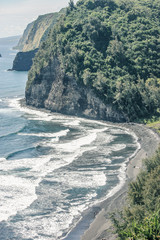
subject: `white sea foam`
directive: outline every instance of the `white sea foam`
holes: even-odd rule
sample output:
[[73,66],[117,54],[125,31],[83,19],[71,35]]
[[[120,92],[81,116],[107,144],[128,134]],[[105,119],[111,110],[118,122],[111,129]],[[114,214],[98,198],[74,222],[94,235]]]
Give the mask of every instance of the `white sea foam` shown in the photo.
[[71,187],[88,188],[96,188],[105,185],[107,180],[106,175],[102,172],[91,170],[93,171],[75,172],[62,172],[54,175],[51,179],[53,181],[59,182],[59,183],[63,184],[63,186]]
[[62,124],[66,126],[72,126],[70,127],[75,126],[79,126],[81,122],[80,120],[76,120],[72,121],[69,121],[65,123]]
[[114,156],[114,159],[122,159],[122,156]]
[[26,113],[30,115],[30,118],[28,115],[28,119],[33,120],[33,119],[37,120],[50,121],[62,122],[63,125],[72,126],[79,126],[81,122],[83,122],[93,124],[93,123],[102,126],[112,126],[107,123],[99,121],[86,119],[78,117],[74,117],[60,114],[55,113],[51,113],[43,111],[36,109],[37,110],[28,107],[22,106],[21,106],[20,102],[21,98],[16,98],[14,99],[8,99],[8,102],[9,106],[16,110],[18,110]]
[[119,151],[126,148],[126,144],[114,144],[110,147],[112,151]]
[[42,133],[44,132],[38,133],[18,133],[18,135],[19,135],[34,136],[48,138],[54,138],[59,137],[66,136],[70,130],[69,129],[65,129],[67,130],[63,130],[55,133]]
[[117,134],[115,135],[120,134],[124,134],[125,130],[121,128],[114,128],[110,129],[110,131],[111,134]]
[[14,98],[16,99],[9,99],[8,102],[9,105],[12,109],[21,111],[26,113],[33,116],[32,117],[31,119],[37,119],[37,117],[40,117],[40,120],[47,121],[51,121],[53,117],[52,115],[46,112],[37,110],[34,110],[30,108],[25,107],[21,107],[20,100],[22,99],[18,98]]
[[7,220],[10,216],[15,214],[19,211],[24,209],[32,203],[37,197],[35,193],[35,187],[30,180],[28,180],[12,176],[11,176],[5,175],[7,176],[0,176],[0,190],[1,194],[0,195],[1,199],[0,210],[1,214],[0,215],[0,221],[5,220]]
[[[3,172],[7,172],[12,170],[13,175],[15,170],[19,170],[22,168],[30,168],[30,170],[26,173],[18,173],[19,176],[12,176],[8,175],[0,176],[0,185],[1,195],[0,193],[1,200],[0,213],[1,211],[0,220],[0,221],[5,220],[7,220],[10,216],[14,215],[19,211],[27,208],[31,203],[37,199],[36,191],[35,193],[36,188],[42,179],[49,171],[53,171],[53,169],[51,169],[46,166],[48,161],[50,160],[50,157],[46,158],[36,159],[30,159],[30,161],[27,160],[29,159],[24,159],[13,161],[2,161],[1,164],[1,171],[3,168]],[[29,177],[33,177],[36,179],[34,180],[26,179],[27,175]],[[54,169],[58,168],[60,166],[54,166]]]
[[2,162],[6,160],[6,158],[0,158],[0,162]]
[[[15,214],[19,211],[24,209],[37,199],[37,196],[35,192],[36,188],[44,177],[50,172],[64,165],[63,161],[56,164],[49,165],[49,162],[52,156],[45,156],[42,158],[23,159],[12,161],[8,161],[4,158],[1,158],[0,170],[5,174],[6,171],[6,175],[0,177],[1,200],[2,210],[0,207],[1,214],[0,221],[7,220],[10,216]],[[25,171],[20,171],[22,168],[27,170]],[[14,176],[7,175],[9,174],[16,175]],[[29,180],[33,178],[35,180]],[[10,208],[7,207],[10,206]]]
[[97,132],[98,133],[106,131],[107,128],[102,128],[104,129],[97,129],[89,131],[89,134],[86,136],[79,138],[75,140],[70,141],[70,142],[57,145],[57,148],[62,150],[66,152],[73,152],[77,150],[83,146],[89,145],[96,140],[97,136]]
[[[72,162],[76,157],[80,156],[83,152],[88,151],[95,147],[84,147],[83,150],[79,148],[83,146],[90,145],[96,138],[98,132],[106,131],[104,129],[97,130],[91,131],[89,135],[76,140],[74,140],[70,143],[65,144],[58,144],[60,150],[66,150],[64,151],[70,150],[68,155],[62,153],[61,151],[55,152],[54,156],[50,155],[45,156],[38,158],[27,159],[23,159],[8,161],[2,157],[1,162],[0,169],[4,172],[9,173],[11,170],[13,175],[16,171],[18,176],[14,176],[12,180],[14,184],[14,190],[12,194],[12,202],[7,202],[11,206],[12,204],[15,205],[12,210],[1,215],[1,220],[5,220],[13,214],[16,214],[16,212],[24,209],[32,203],[36,198],[35,188],[46,175],[61,167],[63,167],[68,164]],[[95,173],[91,173],[87,172],[87,178],[83,178],[83,174],[77,175],[73,175],[74,179],[70,179],[69,183],[73,186],[77,187],[84,186],[88,183],[87,187],[94,187],[100,185],[104,185],[106,181],[106,176],[102,173],[97,174]],[[15,197],[19,187],[18,184],[16,189],[17,179],[22,179],[19,177],[31,177],[33,176],[35,180],[31,182],[27,185],[28,180],[20,182],[22,193],[23,191],[27,192],[27,197],[25,193],[23,197],[17,196],[19,197],[18,202],[18,208],[16,204],[18,199]],[[65,135],[70,130],[67,130],[56,133],[59,135]],[[26,191],[27,186],[33,190],[28,192]],[[8,189],[9,185],[5,185],[6,192]],[[3,197],[5,202],[5,198],[9,198],[5,194]],[[19,171],[22,169],[29,169],[25,171]],[[2,186],[4,182],[2,178],[1,184],[2,182]],[[21,198],[24,201],[21,204]],[[59,156],[61,158],[55,158]],[[3,208],[5,209],[6,204]]]
[[[61,159],[57,160],[52,160],[52,155],[48,156],[44,156],[40,158],[28,159],[23,159],[12,161],[4,161],[4,163],[2,159],[1,169],[6,172],[11,171],[17,171],[23,168],[28,168],[29,170],[27,173],[25,172],[24,176],[33,176],[37,179],[32,183],[32,189],[34,189],[32,196],[30,196],[31,201],[27,201],[31,204],[34,199],[36,199],[35,194],[35,188],[45,176],[49,173],[54,171],[54,170],[66,165],[72,162],[76,157],[80,156],[83,152],[96,149],[93,147],[86,147],[84,146],[89,145],[97,138],[97,133],[103,132],[107,129],[105,128],[101,129],[90,130],[88,135],[72,141],[68,143],[60,144],[56,145],[56,149],[67,151],[71,154],[67,155],[63,153],[58,151],[57,154],[61,156]],[[93,172],[87,172],[87,176],[83,177],[83,174],[76,174],[76,177],[73,173],[72,178],[68,176],[66,181],[62,176],[62,179],[58,179],[64,184],[65,183],[72,187],[85,187],[89,188],[97,186],[101,186],[105,185],[106,181],[105,174],[101,173]],[[69,131],[69,129],[57,133],[49,135],[45,133],[46,134],[38,134],[38,136],[48,137],[65,136]],[[21,209],[25,209],[25,204],[21,205],[20,203]],[[23,172],[18,174],[21,174],[19,175],[23,176]],[[83,150],[79,149],[83,146]],[[54,156],[56,156],[56,151]],[[35,134],[30,134],[33,135]]]
[[14,223],[14,228],[21,233],[21,236],[25,238],[27,235],[29,238],[41,240],[56,239],[61,239],[61,236],[64,230],[68,229],[71,224],[72,224],[73,220],[73,216],[79,214],[79,210],[75,208],[72,212],[73,213],[67,213],[63,210],[55,215],[53,214],[54,215],[48,217],[45,216],[37,218],[33,217],[28,217],[25,222],[21,221],[20,221],[15,224]]
[[30,120],[45,121],[53,121],[58,120],[62,121],[71,120],[73,121],[74,117],[66,116],[60,114],[52,113],[47,112],[36,109],[28,108],[30,107],[21,106],[20,101],[22,99],[18,98],[14,98],[16,99],[8,99],[8,103],[10,107],[16,110],[22,111],[23,112],[29,115],[28,116],[27,118]]
[[125,183],[126,179],[126,173],[127,165],[128,161],[134,157],[140,149],[141,147],[140,143],[138,142],[138,138],[135,133],[131,132],[129,133],[134,137],[136,145],[137,145],[137,149],[135,151],[130,157],[126,159],[124,163],[119,166],[121,166],[118,171],[116,170],[112,170],[107,173],[108,177],[110,175],[114,175],[116,174],[118,176],[119,180],[119,184],[112,188],[107,195],[99,200],[95,201],[94,205],[95,204],[102,202],[107,199],[111,197],[121,189]]
[[[96,193],[90,193],[92,194],[87,194],[85,198],[80,200],[77,204],[71,204],[69,208],[65,211],[65,206],[64,204],[60,202],[59,205],[56,210],[56,216],[54,212],[49,214],[50,215],[45,215],[37,217],[34,217],[34,210],[32,210],[33,212],[33,216],[31,217],[28,215],[25,221],[19,221],[14,223],[14,229],[16,229],[16,232],[20,232],[22,237],[26,237],[27,236],[33,239],[43,240],[54,239],[62,239],[62,234],[66,231],[71,227],[73,226],[73,222],[76,221],[76,223],[81,216],[81,213],[88,208],[92,199],[96,197]],[[69,200],[65,199],[64,198],[64,202]]]
[[64,143],[57,145],[57,148],[62,150],[66,152],[72,152],[77,150],[81,147],[86,145],[90,145],[96,138],[97,134],[96,136],[96,133],[92,133],[88,135],[75,140],[73,140],[67,143]]
[[0,170],[4,171],[8,172],[6,171],[13,170],[11,171],[17,170],[23,168],[27,168],[31,169],[30,172],[33,168],[33,170],[37,169],[37,171],[39,171],[39,167],[42,165],[43,165],[50,160],[50,156],[45,157],[45,155],[43,159],[42,157],[40,158],[30,158],[14,160],[7,160],[4,158],[2,159],[0,167]]
[[126,162],[124,162],[121,166],[119,170],[118,171],[119,184],[112,189],[107,195],[105,199],[109,198],[110,197],[111,197],[122,188],[125,183],[126,179],[126,171],[127,165],[126,167]]
[[[107,180],[106,173],[112,177],[111,174],[116,175],[119,179],[119,184],[112,189],[110,191],[107,196],[102,199],[97,200],[97,202],[101,201],[113,195],[121,188],[125,181],[126,177],[126,164],[129,159],[127,159],[122,165],[118,164],[113,166],[119,166],[119,168],[115,170],[106,170],[107,165],[112,166],[108,154],[113,151],[119,151],[126,148],[126,144],[118,144],[108,145],[114,138],[111,134],[131,134],[135,140],[134,143],[137,144],[137,150],[131,157],[137,152],[140,147],[138,143],[138,137],[124,128],[111,130],[112,126],[102,122],[82,119],[81,118],[71,117],[34,110],[27,108],[22,108],[16,99],[9,105],[16,110],[19,108],[19,110],[25,113],[27,118],[32,120],[53,121],[61,123],[63,125],[70,127],[74,126],[76,129],[80,129],[81,133],[78,138],[70,140],[66,138],[64,142],[58,142],[58,138],[61,136],[65,136],[69,133],[69,129],[64,130],[57,133],[20,133],[20,135],[24,135],[42,137],[47,138],[38,144],[40,145],[53,147],[52,153],[38,158],[14,160],[8,161],[2,157],[0,160],[0,168],[4,173],[9,175],[12,174],[14,175],[11,182],[16,183],[13,187],[13,201],[8,203],[10,206],[15,205],[12,212],[8,213],[6,210],[6,215],[1,215],[5,220],[10,216],[18,211],[25,209],[28,206],[36,199],[36,187],[41,185],[42,180],[47,180],[53,182],[52,188],[46,188],[46,199],[48,201],[54,197],[57,204],[57,208],[53,214],[51,210],[47,215],[32,217],[27,214],[38,210],[31,208],[26,210],[26,215],[23,221],[14,222],[14,228],[18,230],[25,238],[27,234],[30,238],[43,240],[52,239],[62,239],[61,237],[62,233],[72,225],[72,227],[76,216],[80,219],[80,213],[95,202],[96,193],[93,189],[105,186]],[[77,171],[69,170],[65,172],[64,167],[76,160],[79,157],[86,151],[92,152],[93,156],[98,156],[97,161],[98,164],[103,164],[94,169],[92,167],[92,161],[91,163],[91,167],[87,168],[83,167]],[[90,192],[79,199],[70,202],[68,209],[66,207],[70,200],[69,195],[67,197],[67,189],[82,188],[90,189]],[[6,184],[4,187],[8,192],[12,187]],[[52,190],[54,193],[53,197],[47,195]],[[26,193],[22,199],[21,196],[21,191]],[[53,183],[57,182],[57,190]],[[21,168],[26,168],[26,171],[21,171]],[[84,123],[87,123],[87,127],[83,127]],[[7,195],[3,195],[3,199],[7,198]],[[43,204],[47,207],[48,207],[44,200]],[[18,183],[17,184],[18,179],[23,179]],[[37,202],[41,201],[41,195]],[[17,196],[20,198],[18,200],[16,204]],[[60,167],[63,167],[63,171],[61,171]],[[106,166],[103,165],[106,160]],[[17,193],[19,187],[20,193]],[[27,190],[30,186],[31,190]],[[43,233],[43,237],[39,236]],[[101,153],[98,155],[98,150]],[[21,199],[24,201],[21,204]],[[4,182],[2,178],[2,184]],[[4,210],[7,205],[5,205]]]
[[[9,202],[7,201],[8,195],[4,195],[2,196],[4,200],[2,205],[4,209],[8,206],[4,204],[6,197],[6,203],[10,206],[14,206],[11,211],[5,211],[1,216],[0,220],[7,220],[8,217],[14,214],[18,211],[25,209],[28,206],[34,201],[35,201],[37,197],[35,192],[36,188],[45,176],[55,170],[65,166],[72,162],[76,157],[81,155],[85,150],[81,151],[79,150],[75,152],[74,151],[70,154],[68,156],[61,154],[57,151],[57,159],[56,156],[56,151],[54,155],[55,156],[49,155],[38,158],[31,158],[15,160],[6,160],[5,158],[1,158],[0,170],[4,172],[3,173],[15,175],[8,179],[12,180],[11,182],[14,186],[8,184],[4,184],[3,175],[1,179],[0,177],[1,182],[1,186],[5,188],[7,193],[9,191],[12,198]],[[93,180],[94,185],[100,181],[105,184],[104,176],[100,175],[92,177],[90,173],[90,176],[88,176],[88,181],[90,178],[90,186]],[[30,180],[26,179],[26,177],[32,178],[32,176],[34,180]],[[21,198],[22,192],[26,192]],[[13,187],[13,192],[9,190]],[[16,192],[20,191],[19,196]],[[80,183],[80,178],[79,180],[76,184]],[[20,181],[22,178],[22,176],[24,181]],[[27,187],[31,189],[27,191]],[[17,183],[19,180],[19,185]],[[19,190],[19,188],[22,189],[23,190]],[[23,169],[23,171],[20,170]],[[84,183],[85,186],[85,180]],[[69,131],[65,132],[66,133]],[[62,136],[62,131],[61,134]],[[18,201],[17,199],[18,196]],[[17,205],[18,202],[18,207]]]

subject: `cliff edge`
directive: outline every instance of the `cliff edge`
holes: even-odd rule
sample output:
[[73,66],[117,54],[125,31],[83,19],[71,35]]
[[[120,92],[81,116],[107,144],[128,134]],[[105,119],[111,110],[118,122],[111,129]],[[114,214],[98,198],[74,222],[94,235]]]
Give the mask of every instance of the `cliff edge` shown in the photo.
[[21,51],[17,53],[17,54],[14,60],[12,70],[21,71],[27,71],[31,68],[33,61],[33,59],[42,42],[46,39],[48,34],[50,30],[54,25],[57,21],[60,16],[65,12],[65,9],[61,9],[61,11],[53,13],[51,13],[39,16],[36,20],[29,24],[27,26],[24,32],[17,45],[17,46],[13,48]]
[[93,90],[87,87],[78,84],[75,78],[67,76],[61,68],[59,60],[55,57],[50,65],[43,69],[42,71],[26,90],[25,94],[26,100],[27,105],[31,105],[40,108],[45,108],[55,112],[89,118],[94,119],[100,119],[107,120],[115,122],[120,121],[125,121],[125,118],[123,114],[121,114],[110,104],[105,105],[102,100],[96,96]]
[[57,112],[99,119],[115,121],[131,121],[159,114],[160,98],[159,62],[160,56],[159,50],[160,44],[159,37],[160,31],[159,8],[160,6],[156,0],[136,0],[133,2],[129,1],[111,0],[79,0],[75,6],[71,0],[66,12],[50,30],[49,34],[45,41],[41,44],[40,48],[34,59],[34,63],[29,73],[26,89],[26,103],[38,107],[43,107]]

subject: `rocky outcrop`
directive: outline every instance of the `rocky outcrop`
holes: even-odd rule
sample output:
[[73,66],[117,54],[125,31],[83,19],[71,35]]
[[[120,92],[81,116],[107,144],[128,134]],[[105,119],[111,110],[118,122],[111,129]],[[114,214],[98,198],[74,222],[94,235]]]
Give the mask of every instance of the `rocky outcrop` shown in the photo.
[[13,62],[13,65],[12,70],[21,71],[27,71],[31,68],[33,61],[33,59],[38,49],[34,49],[36,50],[25,52],[18,52]]
[[90,89],[77,83],[75,79],[65,75],[65,74],[61,68],[58,59],[54,58],[53,62],[45,68],[43,68],[40,74],[35,77],[34,81],[32,81],[31,85],[26,88],[26,103],[33,106],[38,107],[45,108],[55,112],[83,117],[86,117],[94,119],[100,119],[114,121],[125,121],[125,117],[114,109],[111,105],[105,105],[95,94],[92,89]]
[[2,57],[1,53],[0,56],[1,57]]

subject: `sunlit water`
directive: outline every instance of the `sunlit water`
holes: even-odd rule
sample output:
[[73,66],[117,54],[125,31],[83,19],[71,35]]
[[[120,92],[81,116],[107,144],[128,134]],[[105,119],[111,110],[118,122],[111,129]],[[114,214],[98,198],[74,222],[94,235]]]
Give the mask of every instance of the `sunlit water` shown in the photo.
[[114,194],[125,182],[126,174],[125,176],[126,165],[129,159],[137,150],[139,146],[135,135],[122,128],[100,122],[44,112],[21,107],[19,103],[19,99],[24,98],[25,85],[27,78],[27,72],[5,71],[12,67],[12,62],[17,51],[12,50],[12,46],[16,45],[17,39],[13,38],[10,39],[0,39],[0,52],[3,56],[0,59],[0,239],[3,240],[33,240],[62,239],[80,218],[81,214],[84,210]]

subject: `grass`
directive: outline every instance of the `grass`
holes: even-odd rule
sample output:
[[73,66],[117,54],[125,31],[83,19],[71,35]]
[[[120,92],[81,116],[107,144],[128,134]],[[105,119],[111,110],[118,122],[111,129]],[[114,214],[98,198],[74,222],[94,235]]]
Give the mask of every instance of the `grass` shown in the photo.
[[151,128],[152,128],[158,132],[160,135],[160,120],[155,122],[149,123],[146,125]]
[[138,119],[138,120],[134,122],[139,123],[140,123],[144,124],[148,127],[153,129],[154,130],[158,133],[160,134],[160,116],[153,116],[150,118],[142,119]]
[[153,116],[152,118],[147,120],[146,122],[146,126],[155,130],[156,130],[156,133],[157,131],[160,135],[160,117],[157,117]]

